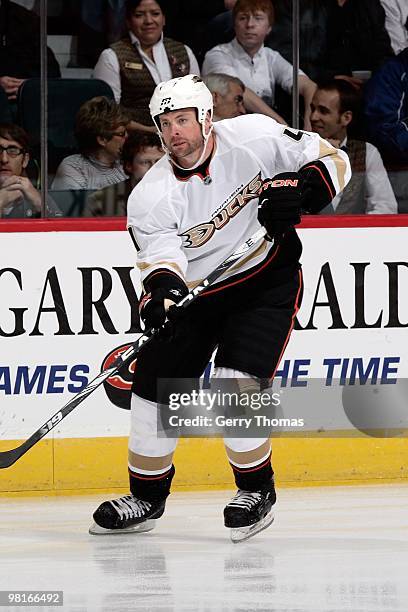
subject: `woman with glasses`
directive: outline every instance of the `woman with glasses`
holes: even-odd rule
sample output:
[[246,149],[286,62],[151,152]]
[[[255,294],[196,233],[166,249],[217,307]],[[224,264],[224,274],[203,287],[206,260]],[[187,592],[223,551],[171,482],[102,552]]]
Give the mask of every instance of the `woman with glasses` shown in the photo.
[[128,117],[115,102],[103,96],[99,96],[91,99],[82,105],[77,115],[75,125],[75,136],[78,143],[79,153],[67,157],[60,163],[51,186],[52,190],[97,190],[124,181],[127,177],[123,169],[121,161],[122,149],[127,137],[127,131]]

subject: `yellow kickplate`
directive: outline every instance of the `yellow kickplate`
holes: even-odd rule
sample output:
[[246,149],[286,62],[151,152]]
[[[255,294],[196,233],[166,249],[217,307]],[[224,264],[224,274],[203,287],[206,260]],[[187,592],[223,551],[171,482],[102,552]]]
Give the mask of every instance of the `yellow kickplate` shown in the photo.
[[[53,449],[53,440],[50,438],[39,442],[25,455],[10,467],[0,470],[0,492],[19,491],[27,491],[48,490],[53,488],[54,476]],[[0,452],[5,451],[15,448],[21,444],[23,440],[6,441],[0,440]]]
[[[367,437],[323,438],[317,436],[308,438],[278,438],[273,440],[273,464],[277,483],[282,486],[329,485],[349,483],[408,482],[408,438],[371,438]],[[128,489],[127,464],[127,437],[113,438],[86,438],[42,440],[10,468],[0,470],[0,493],[68,490],[72,492],[96,489]],[[232,474],[221,439],[196,439],[181,439],[175,455],[176,473],[174,488],[181,490],[217,489],[234,488]],[[0,452],[19,445],[22,441],[0,441]]]

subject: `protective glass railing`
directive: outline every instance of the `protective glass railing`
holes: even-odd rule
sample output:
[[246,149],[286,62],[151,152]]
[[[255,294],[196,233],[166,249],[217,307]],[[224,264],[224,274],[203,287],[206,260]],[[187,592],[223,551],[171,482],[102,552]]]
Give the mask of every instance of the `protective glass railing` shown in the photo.
[[[387,32],[379,0],[374,2],[275,0],[224,0],[224,7],[214,2],[214,8],[191,0],[154,3],[155,15],[145,16],[147,0],[125,4],[125,0],[96,1],[28,0],[1,0],[0,13],[0,218],[24,218],[126,215],[126,198],[132,187],[162,154],[146,103],[159,79],[200,71],[214,96],[216,121],[248,112],[264,112],[289,125],[313,131],[349,152],[354,176],[345,193],[322,214],[366,214],[408,212],[408,152],[398,129],[403,130],[408,110],[403,105],[391,134],[381,117],[385,106],[408,100],[403,79],[393,85],[399,88],[394,101],[389,99],[386,80],[388,61],[395,61],[395,74],[402,73],[407,50],[396,57],[397,47]],[[145,18],[154,20],[155,28],[150,28],[156,51],[150,53],[141,24]],[[224,65],[220,58],[220,44],[231,66]],[[254,68],[250,77],[244,63],[251,61]],[[256,40],[247,33],[252,28],[260,32]]]
[[[408,10],[395,11],[389,2],[378,0],[332,0],[326,3],[319,0],[308,0],[299,4],[299,51],[300,67],[318,86],[312,97],[310,119],[311,129],[330,142],[347,150],[354,175],[340,198],[335,199],[333,206],[323,212],[330,214],[390,214],[407,212],[408,173],[408,141],[405,122],[408,112],[406,98],[408,91],[407,81],[401,78],[408,65],[408,49],[400,53],[408,44],[408,32],[406,28]],[[290,51],[288,35],[291,25],[292,0],[274,0],[278,18],[270,36],[277,50],[287,55]]]

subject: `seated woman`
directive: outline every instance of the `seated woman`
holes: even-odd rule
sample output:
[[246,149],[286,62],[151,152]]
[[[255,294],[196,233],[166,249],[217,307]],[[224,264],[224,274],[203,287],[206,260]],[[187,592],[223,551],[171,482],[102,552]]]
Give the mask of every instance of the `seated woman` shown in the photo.
[[[238,0],[233,8],[234,26],[236,38],[229,43],[219,45],[207,52],[203,66],[203,74],[216,73],[225,73],[239,78],[245,84],[244,102],[246,110],[268,115],[282,123],[286,123],[277,113],[272,110],[275,100],[275,93],[276,85],[280,85],[285,92],[291,93],[293,82],[293,66],[277,52],[264,46],[264,41],[270,32],[274,22],[274,8],[270,0]],[[299,91],[304,99],[305,114],[304,121],[304,129],[310,130],[310,105],[316,86],[303,72],[299,70]]]
[[135,186],[153,166],[153,165],[163,157],[164,153],[159,136],[156,134],[135,131],[130,133],[123,147],[122,156],[123,167],[128,177],[126,181],[116,185],[100,190],[94,192],[87,197],[86,206],[82,212],[82,216],[126,216],[127,204],[128,197]]
[[163,10],[165,0],[126,0],[126,23],[128,35],[102,52],[95,67],[94,76],[105,81],[111,86],[116,99],[126,111],[132,120],[129,126],[130,129],[155,132],[148,108],[150,99],[157,83],[188,74],[200,74],[197,61],[190,48],[179,42],[163,37],[165,18]]
[[123,181],[127,178],[121,163],[122,149],[127,136],[127,129],[128,117],[114,101],[102,96],[98,96],[84,103],[77,114],[75,126],[75,136],[78,143],[79,153],[67,157],[60,163],[51,186],[52,190],[94,190],[103,188]]

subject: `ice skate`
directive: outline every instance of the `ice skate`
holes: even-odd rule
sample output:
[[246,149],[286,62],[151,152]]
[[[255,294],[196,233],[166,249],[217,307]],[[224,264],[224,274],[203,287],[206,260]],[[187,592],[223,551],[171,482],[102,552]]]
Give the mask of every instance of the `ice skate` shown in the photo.
[[139,533],[151,531],[155,526],[155,519],[161,517],[165,508],[165,500],[154,502],[150,502],[138,499],[135,495],[130,494],[120,498],[104,502],[98,507],[93,516],[95,522],[89,529],[89,533],[93,535],[123,534],[126,533]]
[[276,500],[275,491],[272,484],[272,487],[262,491],[253,492],[240,490],[237,493],[224,509],[224,523],[227,528],[230,528],[230,535],[232,542],[236,543],[244,541],[265,529],[274,521],[273,506]]

